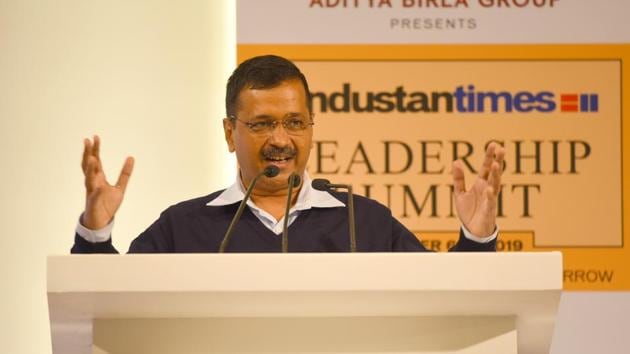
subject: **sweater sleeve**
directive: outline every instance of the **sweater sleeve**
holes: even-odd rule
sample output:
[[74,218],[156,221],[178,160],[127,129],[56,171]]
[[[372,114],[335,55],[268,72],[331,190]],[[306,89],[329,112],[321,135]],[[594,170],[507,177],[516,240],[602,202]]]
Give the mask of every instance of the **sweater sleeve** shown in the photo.
[[[160,215],[158,219],[142,233],[132,241],[128,253],[168,253],[173,252],[173,232],[171,226],[171,216],[168,209]],[[119,253],[113,245],[111,236],[107,241],[101,242],[91,242],[86,240],[77,233],[75,233],[74,245],[71,249],[71,253],[76,254],[94,254],[98,253],[111,254],[115,254]]]
[[[392,251],[423,252],[431,252],[432,250],[427,249],[414,234],[405,227],[398,221],[392,217]],[[460,229],[459,238],[457,243],[449,249],[449,252],[492,252],[496,251],[496,238],[489,242],[485,243],[476,242],[465,237],[462,229]]]
[[115,254],[119,253],[113,245],[111,237],[106,241],[102,242],[90,242],[86,240],[77,233],[75,233],[74,245],[71,249],[71,253],[76,254],[104,253],[107,254]]
[[71,253],[77,253],[81,254],[92,253],[118,253],[118,252],[113,245],[111,239],[111,233],[113,226],[113,220],[100,230],[91,230],[82,225],[83,214],[80,215],[75,231],[75,238],[73,247],[71,249]]
[[460,228],[459,238],[457,243],[449,249],[449,252],[496,252],[496,238],[489,242],[485,243],[477,242],[466,237],[465,236],[463,230]]

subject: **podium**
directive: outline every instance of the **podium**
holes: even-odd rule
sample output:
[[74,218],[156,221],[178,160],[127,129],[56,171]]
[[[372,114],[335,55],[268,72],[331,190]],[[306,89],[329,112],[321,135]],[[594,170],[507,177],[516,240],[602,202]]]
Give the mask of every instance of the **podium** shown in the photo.
[[49,256],[48,262],[47,286],[53,354],[199,353],[477,353],[508,353],[537,354],[549,352],[562,285],[562,258],[559,252],[543,253],[451,253],[191,254],[113,255],[81,255]]

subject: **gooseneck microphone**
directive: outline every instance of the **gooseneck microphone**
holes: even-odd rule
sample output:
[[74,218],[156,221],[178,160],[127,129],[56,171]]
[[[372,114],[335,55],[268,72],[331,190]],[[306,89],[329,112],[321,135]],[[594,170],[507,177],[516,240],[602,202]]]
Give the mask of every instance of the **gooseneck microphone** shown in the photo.
[[287,199],[284,217],[282,239],[282,252],[287,254],[288,250],[288,228],[289,212],[291,207],[292,201],[292,195],[293,189],[299,186],[301,182],[300,176],[293,172],[289,177],[288,182],[288,188]]
[[349,226],[350,244],[350,248],[351,252],[356,252],[356,239],[355,222],[354,211],[353,198],[352,185],[344,184],[332,184],[329,180],[325,179],[314,179],[312,182],[312,187],[317,190],[322,191],[335,191],[338,189],[346,189],[348,196],[348,212]]
[[227,246],[228,245],[234,231],[234,228],[240,218],[258,180],[263,176],[270,178],[277,176],[279,173],[279,168],[273,165],[269,165],[251,181],[243,199],[240,204],[224,236],[219,249],[219,253],[224,253]]

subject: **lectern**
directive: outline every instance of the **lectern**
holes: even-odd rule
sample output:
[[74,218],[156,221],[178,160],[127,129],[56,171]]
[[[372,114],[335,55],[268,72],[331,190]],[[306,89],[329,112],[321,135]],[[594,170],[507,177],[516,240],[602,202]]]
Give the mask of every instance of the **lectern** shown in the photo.
[[502,353],[541,354],[549,351],[562,285],[562,258],[559,252],[543,253],[479,253],[223,254],[85,255],[52,256],[48,258],[48,297],[53,354],[202,353],[440,353]]

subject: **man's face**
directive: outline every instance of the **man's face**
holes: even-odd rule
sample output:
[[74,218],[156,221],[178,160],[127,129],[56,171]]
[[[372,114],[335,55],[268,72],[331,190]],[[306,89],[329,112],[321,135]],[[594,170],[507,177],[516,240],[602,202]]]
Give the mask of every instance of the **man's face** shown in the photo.
[[[305,130],[297,133],[289,131],[281,124],[284,120],[299,118],[307,122],[312,120],[308,109],[306,93],[300,80],[286,80],[274,88],[266,89],[243,89],[239,94],[236,115],[237,120],[231,121],[227,119],[223,121],[225,136],[230,152],[236,152],[243,184],[247,187],[253,178],[264,170],[265,166],[274,165],[280,169],[279,175],[273,178],[262,177],[257,184],[256,191],[272,193],[287,189],[288,178],[292,172],[296,172],[301,176],[305,169],[312,144],[312,126],[308,126]],[[246,124],[263,121],[278,121],[277,126],[272,131],[260,133],[253,132]]]

